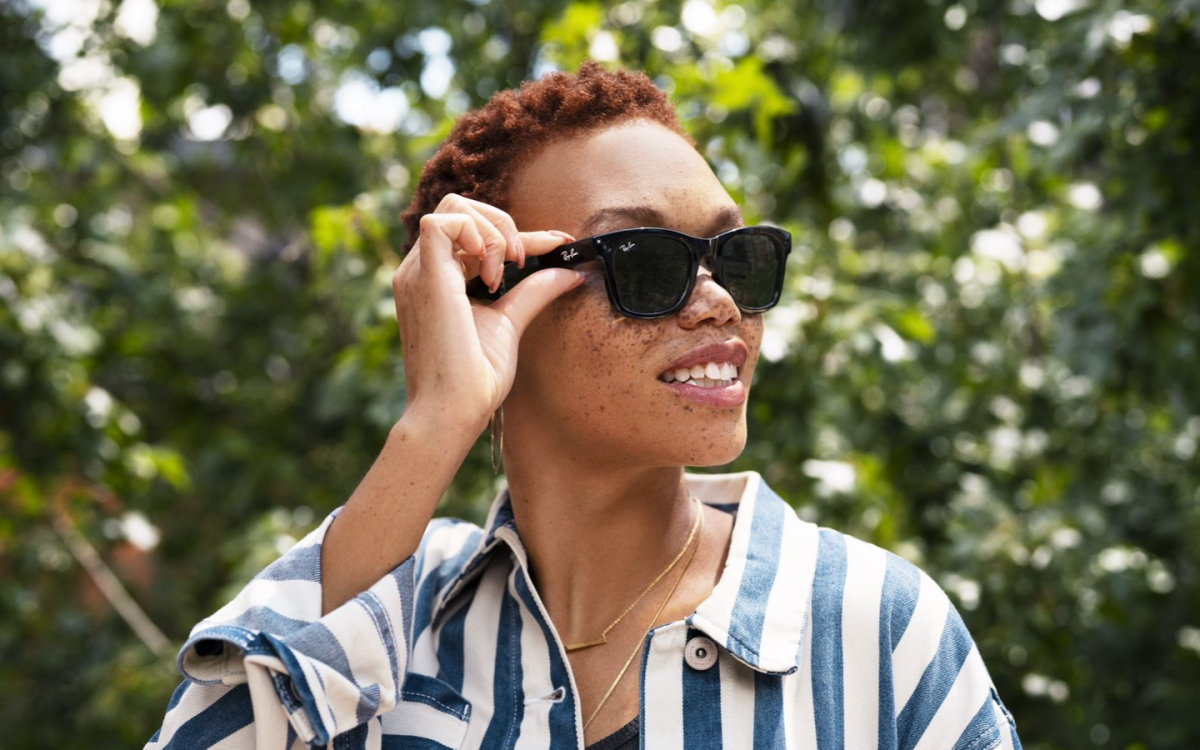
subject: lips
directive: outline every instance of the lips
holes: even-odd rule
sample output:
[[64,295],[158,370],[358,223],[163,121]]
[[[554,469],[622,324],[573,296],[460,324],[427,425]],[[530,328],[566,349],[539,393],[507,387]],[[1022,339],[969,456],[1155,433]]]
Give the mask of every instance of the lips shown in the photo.
[[732,362],[742,373],[748,354],[747,346],[737,338],[726,342],[719,342],[703,345],[688,352],[670,364],[659,369],[658,373],[690,367],[697,364],[705,364],[709,362]]
[[740,407],[745,403],[747,396],[747,388],[741,380],[736,380],[728,386],[706,387],[696,386],[678,382],[672,383],[663,384],[682,396],[700,404],[716,407]]

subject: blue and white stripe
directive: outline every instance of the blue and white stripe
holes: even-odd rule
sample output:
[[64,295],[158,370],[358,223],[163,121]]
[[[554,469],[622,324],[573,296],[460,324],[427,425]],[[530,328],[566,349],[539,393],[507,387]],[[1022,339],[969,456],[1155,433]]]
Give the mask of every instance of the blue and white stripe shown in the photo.
[[[443,517],[430,522],[416,554],[356,598],[322,617],[320,544],[337,511],[243,589],[234,600],[194,627],[178,658],[185,679],[168,704],[164,723],[146,748],[368,749],[405,748],[583,748],[582,708],[563,645],[532,584],[506,489],[494,499],[485,527]],[[725,474],[685,474],[690,490],[706,504],[735,514],[726,566],[711,594],[689,617],[654,628],[647,636],[639,673],[642,748],[895,748],[899,750],[1009,750],[1021,748],[1015,728],[958,613],[938,584],[912,564],[878,547],[805,521],[753,471]],[[705,637],[717,644],[718,660],[706,670],[690,666],[684,656],[689,639]]]

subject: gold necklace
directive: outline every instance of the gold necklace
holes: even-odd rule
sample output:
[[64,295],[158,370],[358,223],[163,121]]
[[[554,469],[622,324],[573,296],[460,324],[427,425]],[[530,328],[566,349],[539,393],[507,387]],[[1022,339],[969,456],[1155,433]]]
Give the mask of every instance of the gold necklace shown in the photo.
[[[589,726],[604,706],[628,669],[633,660],[643,647],[645,635],[637,645],[626,661],[616,678],[584,725],[584,731]],[[650,625],[647,629],[647,634],[658,619],[686,572],[699,546],[698,543],[692,550],[684,566],[658,610],[650,621]],[[690,546],[697,529],[703,527],[703,508],[698,499],[692,498],[696,500],[699,519],[693,528],[693,533],[684,549]]]
[[677,563],[691,543],[692,539],[696,533],[699,521],[703,514],[699,499],[692,496],[697,505],[698,515],[697,520],[693,525],[692,531],[685,545],[679,552],[672,561],[614,621],[602,632],[598,638],[592,640],[568,644],[564,647],[568,652],[606,643],[606,636],[645,596]]

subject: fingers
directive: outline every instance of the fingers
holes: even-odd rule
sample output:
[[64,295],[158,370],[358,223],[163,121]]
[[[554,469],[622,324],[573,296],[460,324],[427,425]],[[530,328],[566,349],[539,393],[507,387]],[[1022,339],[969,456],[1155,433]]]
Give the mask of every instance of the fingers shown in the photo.
[[[529,256],[540,256],[551,252],[565,243],[574,240],[570,235],[552,230],[541,230],[543,231],[518,232],[517,236],[522,248],[522,258],[519,262],[519,266],[523,267],[525,258]],[[500,282],[504,273],[503,263],[499,263],[496,273],[496,283],[489,290],[494,293]],[[480,269],[480,275],[484,275],[484,269]]]
[[502,280],[504,264],[509,259],[524,267],[527,255],[542,255],[575,238],[567,233],[555,230],[520,232],[509,214],[494,206],[451,193],[444,197],[435,211],[421,218],[421,235],[426,241],[420,242],[423,251],[429,249],[433,253],[422,252],[422,257],[433,255],[425,262],[445,268],[444,261],[448,256],[454,260],[460,276],[467,280],[479,275],[494,294]]
[[543,231],[519,232],[525,252],[529,255],[542,255],[551,251],[567,242],[574,241],[574,237],[566,233],[555,230],[541,230]]
[[[561,244],[577,239],[570,234],[557,230],[543,230],[534,232],[518,231],[514,222],[509,214],[491,205],[465,199],[482,214],[491,220],[504,237],[509,247],[516,247],[516,261],[519,268],[524,268],[526,259],[529,254],[539,255],[548,252]],[[509,254],[505,259],[514,260],[513,255]],[[532,243],[532,248],[526,245]]]
[[523,334],[529,324],[551,301],[589,279],[592,272],[560,268],[548,268],[536,272],[508,291],[503,297],[491,304],[490,308],[504,314],[513,324],[519,336]]
[[490,291],[494,292],[498,286],[502,275],[503,264],[506,259],[517,259],[518,248],[515,225],[508,214],[496,208],[451,192],[443,197],[434,213],[461,213],[472,217],[476,225],[476,229],[483,240],[483,252],[479,256],[479,274],[489,285]]
[[[552,251],[564,243],[573,239],[569,235],[557,234],[552,231],[517,232],[517,238],[521,248],[521,258],[517,260],[519,267],[524,267],[525,261],[529,256],[542,255]],[[469,280],[479,276],[486,282],[491,280],[490,276],[492,272],[478,256],[464,249],[457,249],[454,256],[462,265],[464,277]],[[497,282],[503,274],[503,264],[501,263],[496,275]]]
[[487,218],[505,239],[506,248],[513,251],[504,253],[503,258],[516,260],[520,267],[524,267],[524,261],[525,255],[520,237],[514,221],[508,213],[492,205],[476,201],[465,199],[478,213]]
[[419,282],[428,292],[439,296],[455,287],[455,282],[463,284],[463,263],[455,254],[455,243],[471,256],[480,257],[484,254],[485,247],[484,240],[478,229],[475,217],[464,213],[429,213],[420,220],[419,258],[421,271],[418,275]]

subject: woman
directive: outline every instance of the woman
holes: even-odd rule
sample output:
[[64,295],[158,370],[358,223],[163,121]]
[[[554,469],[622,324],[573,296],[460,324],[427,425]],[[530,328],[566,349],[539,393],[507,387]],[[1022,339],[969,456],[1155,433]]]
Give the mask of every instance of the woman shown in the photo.
[[[685,465],[724,465],[740,455],[746,442],[745,405],[763,334],[762,310],[776,302],[790,238],[777,228],[745,229],[741,212],[678,123],[667,99],[643,73],[609,72],[589,60],[576,75],[556,73],[501,94],[462,118],[423,173],[415,200],[404,216],[412,238],[393,282],[408,385],[408,407],[353,497],[223,608],[194,628],[179,657],[183,681],[149,747],[586,748],[850,747],[965,748],[1021,747],[1014,727],[958,614],[938,586],[914,566],[870,544],[803,522],[757,473],[687,474]],[[503,458],[508,484],[494,500],[484,529],[454,518],[430,519],[465,456],[490,419]]]

